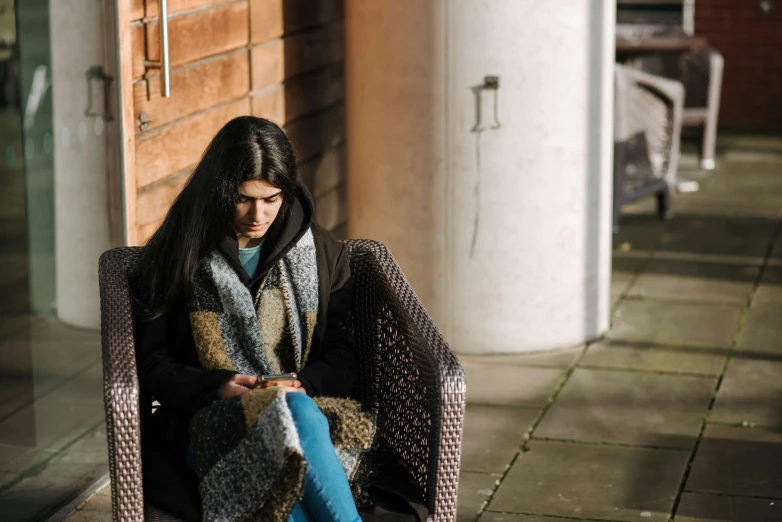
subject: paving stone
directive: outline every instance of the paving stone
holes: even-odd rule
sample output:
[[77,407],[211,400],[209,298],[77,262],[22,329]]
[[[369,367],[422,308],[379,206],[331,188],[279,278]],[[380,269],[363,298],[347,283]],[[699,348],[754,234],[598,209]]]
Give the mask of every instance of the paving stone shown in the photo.
[[685,492],[682,496],[673,522],[768,522],[782,520],[782,502],[765,499],[759,499],[701,494]]
[[780,322],[782,315],[782,299],[776,300],[756,296],[748,313],[737,344],[737,351],[756,354],[774,354],[782,358],[782,340]]
[[467,389],[467,403],[490,405],[508,405],[538,407],[543,405],[553,390],[563,372],[559,369],[537,368],[531,368],[489,364],[480,364],[461,362],[466,375]]
[[654,201],[650,199],[645,201],[640,201],[638,205],[623,206],[619,230],[613,237],[613,244],[615,248],[625,245],[635,252],[650,252],[656,249],[659,242],[659,237],[664,233],[668,226],[667,222],[658,219],[655,215],[656,211]]
[[51,454],[50,460],[37,462],[36,468],[28,468],[23,475],[17,475],[17,480],[0,495],[0,512],[3,520],[37,520],[45,517],[76,496],[108,471],[107,454],[108,456],[105,428],[101,426],[97,429],[86,433],[75,441],[65,450],[56,454]]
[[30,329],[33,325],[38,323],[39,319],[26,315],[0,315],[0,340],[15,335],[23,334]]
[[55,451],[44,450],[12,444],[0,444],[0,473],[10,480],[0,482],[0,487],[4,487],[6,483],[16,479],[27,469],[34,466],[39,466],[44,462],[56,455]]
[[754,423],[761,426],[782,427],[782,408],[780,400],[782,396],[782,361],[777,360],[749,359],[742,358],[741,353],[737,353],[729,363],[728,368],[717,396],[715,404],[709,420],[730,423]]
[[629,285],[635,277],[637,272],[649,261],[645,257],[641,258],[633,257],[623,257],[619,255],[614,255],[612,262],[611,291],[612,298],[618,298],[628,289]]
[[510,462],[515,452],[523,442],[525,435],[540,412],[536,409],[519,409],[515,408],[473,405],[467,405],[463,437],[461,461],[461,470],[492,473],[502,473]]
[[[687,214],[679,212],[667,231],[660,236],[657,250],[717,255],[742,255],[761,258],[765,256],[776,225],[776,220],[761,218],[707,214]],[[740,199],[733,195],[730,202],[735,203]]]
[[[716,225],[710,232],[706,232],[702,235],[692,232],[671,232],[663,236],[658,247],[662,252],[686,252],[719,256],[747,256],[761,259],[766,255],[771,234],[761,238],[742,238],[737,236],[731,237],[719,235],[719,225]],[[730,225],[725,224],[726,230],[730,229]]]
[[573,373],[561,392],[532,435],[538,438],[547,438],[620,443],[687,449],[691,448],[700,428],[703,415],[706,411],[716,378],[665,375],[601,370],[577,369]]
[[761,267],[764,263],[763,258],[741,255],[721,255],[705,254],[686,252],[660,251],[653,253],[654,259],[664,261],[716,264],[745,265],[756,267]]
[[[774,242],[771,253],[769,261],[769,265],[773,267],[779,267],[782,259],[782,239],[777,238]],[[775,274],[770,274],[769,278],[769,282],[773,284],[780,285],[780,276],[782,276],[778,270]]]
[[111,514],[112,510],[111,489],[110,483],[108,483],[98,491],[83,504],[78,509],[88,511],[96,511]]
[[[505,513],[485,512],[478,521],[481,522],[563,522],[562,518],[556,518],[514,514]],[[578,519],[568,518],[568,520],[580,520]]]
[[744,304],[753,286],[760,269],[757,265],[740,265],[729,263],[703,263],[686,261],[654,259],[649,263],[630,289],[628,295],[652,298],[660,298],[678,300],[733,303]]
[[688,458],[688,452],[654,449],[541,441],[532,441],[529,451],[518,459],[500,486],[488,509],[494,511],[606,520],[667,522]]
[[611,287],[611,295],[610,293],[611,306],[612,308],[616,307],[619,303],[620,298],[623,296],[633,276],[625,274],[627,276],[618,280],[615,276],[612,276]]
[[718,425],[708,425],[698,449],[686,486],[689,491],[707,492],[746,496],[767,497],[782,499],[782,468],[778,465],[782,460],[782,431],[775,431],[759,428],[746,428]]
[[580,367],[596,367],[628,369],[667,372],[679,372],[709,375],[716,375],[720,373],[725,356],[712,354],[700,348],[682,346],[656,345],[640,342],[604,341],[590,346],[585,356],[580,363]]
[[776,219],[779,214],[779,203],[772,200],[758,201],[754,202],[748,201],[735,202],[728,194],[712,200],[698,199],[692,199],[688,201],[676,201],[676,211],[693,215],[710,215],[735,216],[741,218]]
[[459,355],[459,359],[462,364],[491,365],[506,366],[517,366],[542,367],[567,369],[581,353],[584,347],[580,345],[576,347],[552,350],[544,352],[537,352],[516,354],[500,355]]
[[473,520],[488,496],[492,493],[495,483],[500,477],[500,475],[470,472],[464,471],[460,473],[457,503],[457,522],[469,522]]
[[77,510],[72,513],[62,520],[65,522],[112,522],[112,515],[111,511],[107,512],[102,512],[86,510]]
[[611,339],[635,340],[660,344],[688,345],[727,349],[732,342],[743,306],[736,304],[709,305],[702,303],[685,303],[670,301],[635,301],[629,300],[622,303],[613,319],[612,329],[609,335]]
[[102,387],[102,366],[97,364],[62,385],[53,392],[47,394],[0,421],[0,434],[4,440],[17,440],[21,437],[20,433],[29,430],[27,419],[35,417],[35,441],[36,451],[58,450],[71,441],[79,434],[87,432],[103,421],[105,416],[103,408]]

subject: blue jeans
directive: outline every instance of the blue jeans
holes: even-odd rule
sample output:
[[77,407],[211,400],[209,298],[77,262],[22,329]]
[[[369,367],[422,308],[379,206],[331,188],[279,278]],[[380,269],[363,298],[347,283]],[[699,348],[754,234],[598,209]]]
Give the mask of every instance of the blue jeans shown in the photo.
[[361,522],[354,501],[346,475],[336,453],[329,434],[328,422],[313,400],[304,393],[287,393],[286,400],[298,432],[307,466],[303,497],[295,506],[289,518],[289,522]]

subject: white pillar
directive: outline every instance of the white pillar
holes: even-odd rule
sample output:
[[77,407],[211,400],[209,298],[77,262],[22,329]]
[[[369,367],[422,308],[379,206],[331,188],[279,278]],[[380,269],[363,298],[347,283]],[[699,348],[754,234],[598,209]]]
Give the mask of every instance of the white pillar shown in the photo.
[[[460,353],[511,353],[571,346],[601,334],[609,325],[612,164],[612,111],[615,7],[613,0],[399,0],[392,2],[346,1],[346,76],[349,236],[377,239],[387,244],[450,344]],[[495,113],[495,90],[480,89],[486,76],[499,76]]]
[[90,101],[86,73],[93,66],[102,66],[113,49],[106,51],[104,37],[104,11],[101,3],[90,0],[73,0],[68,2],[50,1],[50,14],[54,144],[56,271],[56,291],[57,315],[64,323],[87,328],[100,328],[100,315],[97,264],[99,255],[110,247],[109,180],[111,169],[109,164],[108,121],[84,114],[89,106],[96,113],[104,113],[104,90],[101,81],[92,80],[92,97]]

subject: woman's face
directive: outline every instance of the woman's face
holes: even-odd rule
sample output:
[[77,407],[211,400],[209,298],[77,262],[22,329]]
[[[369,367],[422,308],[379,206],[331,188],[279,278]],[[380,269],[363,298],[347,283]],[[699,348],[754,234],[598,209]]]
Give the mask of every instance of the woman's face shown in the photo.
[[234,219],[234,225],[240,248],[255,247],[266,234],[271,224],[275,219],[281,207],[283,199],[281,189],[261,180],[251,180],[241,183],[239,191],[239,200],[237,204]]

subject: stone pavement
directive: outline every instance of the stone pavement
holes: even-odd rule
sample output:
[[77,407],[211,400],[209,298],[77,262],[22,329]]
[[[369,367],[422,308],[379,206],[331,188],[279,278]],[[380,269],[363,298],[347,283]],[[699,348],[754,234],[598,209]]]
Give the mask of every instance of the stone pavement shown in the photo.
[[[467,375],[468,397],[459,500],[458,522],[665,521],[687,522],[704,521],[756,522],[782,520],[782,340],[782,237],[779,233],[782,194],[782,156],[743,156],[719,160],[717,170],[708,174],[682,167],[681,177],[700,181],[700,192],[680,195],[675,203],[678,216],[668,223],[655,220],[651,200],[628,208],[616,237],[612,288],[614,316],[612,328],[605,339],[569,350],[520,356],[460,357]],[[110,519],[110,501],[107,487],[67,518],[70,522]]]
[[654,220],[652,200],[628,208],[615,239],[612,291],[613,325],[606,338],[585,346],[544,355],[481,357],[460,357],[467,375],[468,401],[458,515],[459,522],[652,521],[782,521],[782,239],[779,226],[782,204],[782,156],[724,158],[715,172],[705,173],[683,166],[679,177],[700,181],[699,192],[679,195],[675,205],[677,216],[668,223]]

